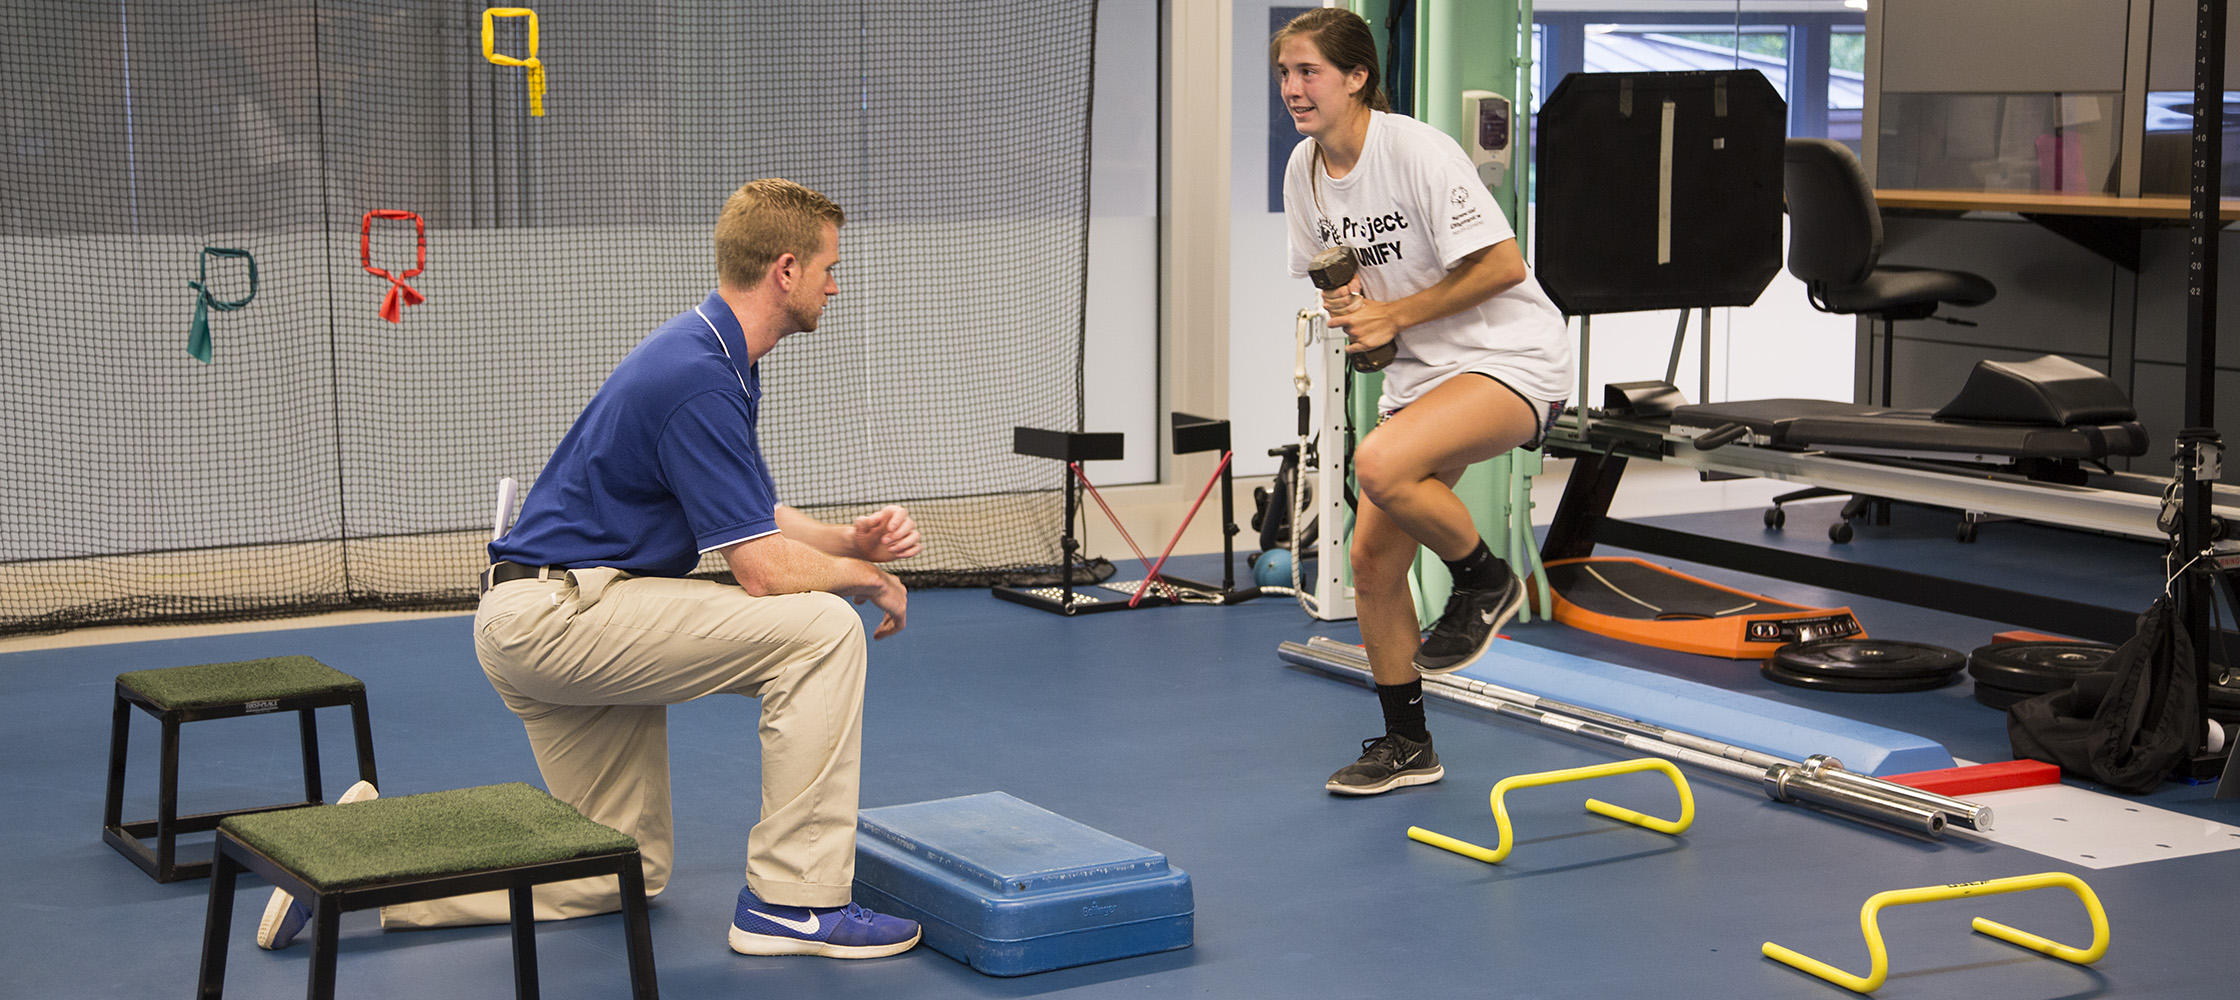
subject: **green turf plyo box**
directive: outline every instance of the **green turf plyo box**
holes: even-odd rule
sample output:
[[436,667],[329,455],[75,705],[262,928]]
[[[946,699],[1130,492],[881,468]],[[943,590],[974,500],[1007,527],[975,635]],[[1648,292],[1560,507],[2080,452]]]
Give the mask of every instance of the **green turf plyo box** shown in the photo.
[[1194,904],[1189,874],[1169,865],[1165,856],[997,791],[860,811],[855,901],[871,909],[920,921],[926,945],[991,976],[1015,976],[1186,947],[1192,943]]

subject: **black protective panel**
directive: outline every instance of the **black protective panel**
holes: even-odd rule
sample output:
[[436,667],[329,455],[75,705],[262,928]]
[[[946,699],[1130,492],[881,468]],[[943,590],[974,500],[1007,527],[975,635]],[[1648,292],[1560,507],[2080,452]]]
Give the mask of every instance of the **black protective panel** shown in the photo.
[[1757,71],[1659,73],[1568,74],[1549,97],[1539,115],[1537,277],[1559,308],[1570,315],[1753,304],[1781,266],[1781,213],[1786,104]]

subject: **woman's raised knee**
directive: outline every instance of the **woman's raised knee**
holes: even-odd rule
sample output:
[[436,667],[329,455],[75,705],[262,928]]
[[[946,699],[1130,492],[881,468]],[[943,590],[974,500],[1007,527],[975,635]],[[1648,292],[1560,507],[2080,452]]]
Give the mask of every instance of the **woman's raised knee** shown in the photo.
[[1399,492],[1420,483],[1432,475],[1430,470],[1415,467],[1395,453],[1395,449],[1378,446],[1378,438],[1372,435],[1359,446],[1354,457],[1354,473],[1360,491],[1381,506],[1389,506],[1388,502]]

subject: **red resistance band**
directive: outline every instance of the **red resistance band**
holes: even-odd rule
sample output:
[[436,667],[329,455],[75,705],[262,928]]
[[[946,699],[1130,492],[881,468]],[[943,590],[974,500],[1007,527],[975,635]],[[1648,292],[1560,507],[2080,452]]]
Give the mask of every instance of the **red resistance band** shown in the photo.
[[1128,533],[1115,514],[1088,480],[1078,462],[1069,463],[1069,467],[1085,488],[1092,499],[1100,506],[1140,561],[1146,565],[1146,575],[1129,601],[1129,607],[1134,608],[1155,585],[1162,589],[1158,596],[1171,598],[1176,591],[1160,577],[1160,571],[1212,488],[1220,479],[1222,471],[1228,467],[1234,452],[1224,452],[1220,462],[1192,505],[1156,562],[1149,559]]
[[[425,222],[417,213],[401,210],[374,210],[364,213],[361,224],[361,259],[363,270],[392,282],[379,311],[381,318],[393,323],[401,322],[402,307],[423,304],[426,296],[404,283],[404,279],[417,276],[425,270],[427,254]],[[371,260],[370,233],[375,218],[412,221],[416,229],[417,242],[416,265],[400,276],[373,266]]]

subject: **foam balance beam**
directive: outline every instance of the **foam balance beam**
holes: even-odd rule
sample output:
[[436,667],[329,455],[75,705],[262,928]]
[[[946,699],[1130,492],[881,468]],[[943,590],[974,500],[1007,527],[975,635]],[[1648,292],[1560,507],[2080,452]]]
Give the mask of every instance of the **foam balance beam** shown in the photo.
[[1192,943],[1194,906],[1189,874],[1169,865],[1165,856],[999,792],[860,810],[855,901],[871,909],[919,921],[926,945],[990,976],[1014,976],[1187,947]]
[[1797,761],[1816,753],[1836,757],[1849,771],[1876,776],[1951,768],[1956,763],[1943,745],[1919,736],[1695,682],[1511,641],[1498,641],[1459,675]]

